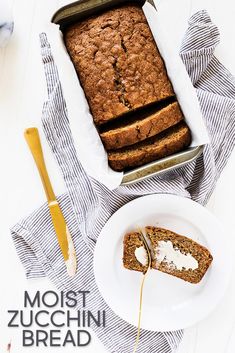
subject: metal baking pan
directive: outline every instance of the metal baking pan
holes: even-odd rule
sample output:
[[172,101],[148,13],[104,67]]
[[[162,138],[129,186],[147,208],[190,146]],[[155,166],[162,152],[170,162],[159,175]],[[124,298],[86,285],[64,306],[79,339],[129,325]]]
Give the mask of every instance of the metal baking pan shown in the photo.
[[80,0],[67,5],[59,9],[53,16],[51,20],[54,24],[59,24],[62,31],[67,25],[72,23],[83,19],[94,14],[96,14],[101,11],[109,9],[113,7],[121,5],[128,2],[130,3],[133,2],[139,4],[143,6],[146,0],[87,0]]
[[200,156],[203,150],[204,146],[201,146],[189,148],[186,150],[176,153],[172,155],[153,162],[149,163],[145,165],[134,169],[128,172],[125,172],[122,180],[121,185],[128,185],[148,178],[156,175],[160,175],[161,173],[175,169],[195,160],[196,158]]
[[[124,173],[121,185],[127,185],[135,183],[156,175],[159,175],[163,173],[180,167],[194,160],[201,155],[204,147],[203,145],[200,146],[192,147],[164,158],[133,169]],[[97,13],[128,2],[135,2],[143,6],[145,2],[145,0],[80,0],[60,8],[53,16],[51,21],[56,24],[60,25],[61,30],[65,29],[67,25],[75,22]],[[153,0],[147,0],[150,3],[155,7]]]

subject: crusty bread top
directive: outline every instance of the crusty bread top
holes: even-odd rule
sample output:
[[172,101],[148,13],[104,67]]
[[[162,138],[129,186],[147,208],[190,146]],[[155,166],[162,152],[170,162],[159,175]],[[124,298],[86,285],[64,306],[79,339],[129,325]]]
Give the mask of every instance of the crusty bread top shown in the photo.
[[[150,241],[150,245],[152,256],[152,260],[151,267],[160,271],[177,277],[189,282],[194,283],[200,282],[211,264],[213,258],[208,249],[189,238],[178,234],[169,230],[158,227],[148,226],[146,228],[146,234]],[[163,260],[161,263],[157,262],[156,257],[157,248],[160,241],[170,241],[175,249],[185,255],[190,254],[198,262],[198,266],[195,270],[189,269],[187,270],[183,268],[179,270]],[[147,266],[143,266],[135,257],[135,249],[144,245],[141,236],[139,232],[133,232],[125,235],[123,243],[124,247],[123,254],[123,264],[125,268],[142,272],[147,271]]]
[[142,8],[138,5],[132,3],[117,7],[98,14],[76,23],[69,26],[64,33],[65,43],[69,54],[78,74],[90,107],[95,123],[99,125],[111,120],[128,112],[161,100],[174,95],[173,89],[168,77],[163,60],[160,55]]

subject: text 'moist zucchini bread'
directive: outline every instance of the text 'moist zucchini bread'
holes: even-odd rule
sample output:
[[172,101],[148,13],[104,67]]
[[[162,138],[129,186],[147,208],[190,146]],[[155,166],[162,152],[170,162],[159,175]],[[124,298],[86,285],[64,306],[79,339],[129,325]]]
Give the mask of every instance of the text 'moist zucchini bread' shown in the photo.
[[142,107],[169,97],[174,95],[172,87],[167,75],[164,63],[161,57],[144,14],[140,6],[131,3],[120,7],[108,10],[103,13],[96,15],[68,27],[65,33],[65,42],[67,49],[76,69],[81,83],[88,101],[95,123],[99,125],[124,114],[137,108]]
[[[160,271],[177,277],[194,284],[200,282],[211,264],[213,258],[208,249],[189,238],[166,229],[149,226],[145,228],[147,237],[149,241],[152,255],[152,262],[151,267]],[[123,263],[124,267],[131,270],[135,270],[145,272],[146,270],[147,254],[143,242],[136,241],[140,235],[137,231],[126,235],[125,235],[124,240]],[[131,265],[135,263],[135,267]]]

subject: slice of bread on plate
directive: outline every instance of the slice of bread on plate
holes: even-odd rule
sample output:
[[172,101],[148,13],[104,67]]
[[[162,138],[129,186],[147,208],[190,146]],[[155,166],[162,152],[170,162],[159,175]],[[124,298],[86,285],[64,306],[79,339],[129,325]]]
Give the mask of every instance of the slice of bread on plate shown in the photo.
[[125,234],[123,243],[124,247],[123,252],[123,263],[124,267],[130,270],[133,270],[142,272],[146,272],[148,267],[147,253],[145,247],[145,246],[140,233],[138,232],[132,232],[132,233]]
[[[201,281],[211,263],[213,258],[208,249],[191,239],[173,232],[169,230],[157,227],[147,226],[145,230],[152,256],[152,260],[151,267],[160,271],[177,277],[191,283],[197,283]],[[146,269],[147,254],[140,233],[135,232],[127,234],[124,238],[124,251],[123,262],[125,267],[131,270],[136,270],[144,272]],[[139,238],[139,242],[135,241]]]
[[148,226],[146,229],[147,236],[150,240],[153,253],[152,267],[163,272],[170,274],[192,283],[196,283],[200,282],[212,262],[213,258],[208,249],[189,238],[175,233],[169,230],[161,228]]

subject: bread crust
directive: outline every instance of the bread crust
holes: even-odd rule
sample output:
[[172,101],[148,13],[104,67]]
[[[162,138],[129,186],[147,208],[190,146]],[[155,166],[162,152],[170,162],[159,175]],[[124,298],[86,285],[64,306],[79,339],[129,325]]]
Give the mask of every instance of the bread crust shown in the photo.
[[147,140],[136,144],[132,146],[117,150],[108,152],[108,160],[111,167],[113,169],[116,171],[121,171],[131,168],[143,165],[170,155],[177,152],[182,150],[190,145],[191,139],[191,134],[189,129],[187,125],[183,122],[171,128],[166,131]]
[[143,241],[139,232],[131,232],[133,233],[129,233],[124,236],[123,245],[123,264],[126,269],[134,270],[137,271],[144,272],[147,270],[147,266],[144,266],[136,259],[135,254],[135,249],[144,245]]
[[101,138],[106,150],[118,149],[126,146],[134,144],[151,137],[161,132],[178,123],[183,120],[183,114],[177,101],[168,105],[162,109],[148,116],[141,120],[138,119],[131,123],[121,127],[114,129],[108,131],[100,134]]

